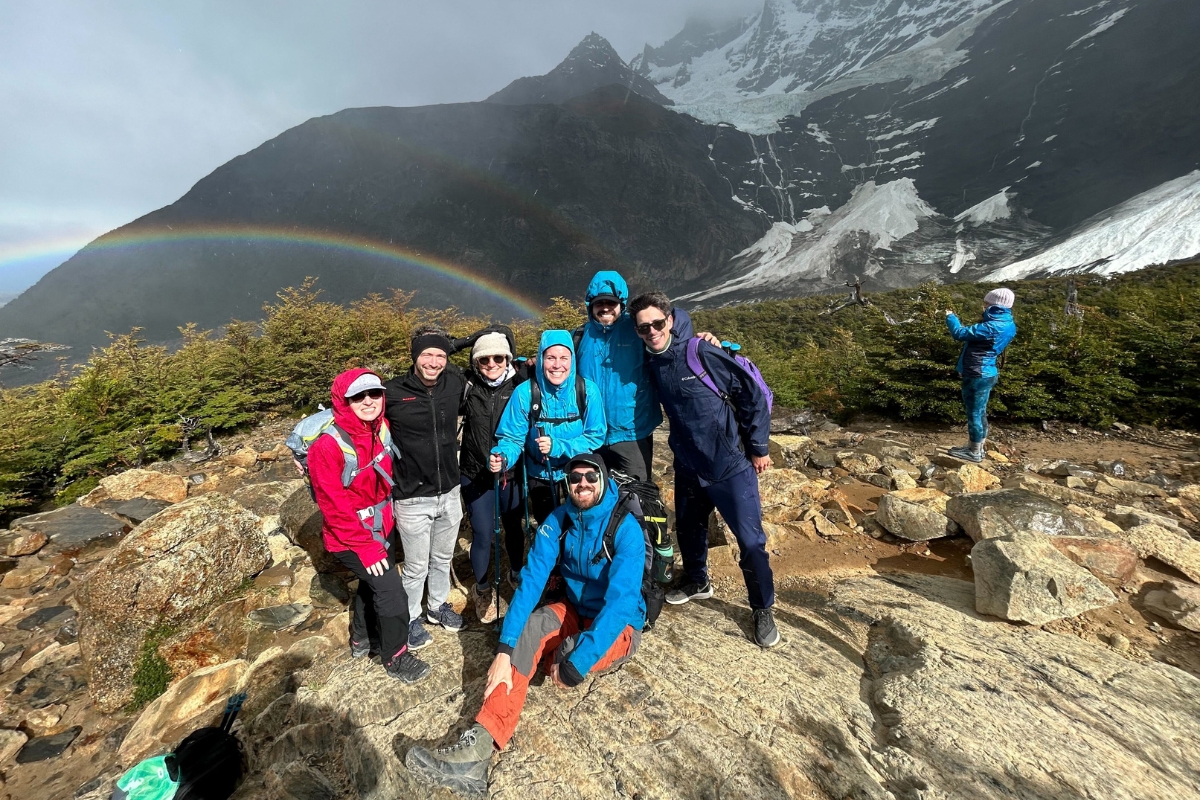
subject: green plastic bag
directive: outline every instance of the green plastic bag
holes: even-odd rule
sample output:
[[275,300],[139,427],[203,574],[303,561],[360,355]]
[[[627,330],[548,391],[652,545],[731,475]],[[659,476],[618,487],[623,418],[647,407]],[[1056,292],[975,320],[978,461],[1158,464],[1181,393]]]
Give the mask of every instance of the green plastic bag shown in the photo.
[[168,754],[145,759],[126,772],[118,781],[112,795],[112,800],[173,800],[180,785],[178,780],[172,778],[167,765],[167,758],[173,759],[174,755]]

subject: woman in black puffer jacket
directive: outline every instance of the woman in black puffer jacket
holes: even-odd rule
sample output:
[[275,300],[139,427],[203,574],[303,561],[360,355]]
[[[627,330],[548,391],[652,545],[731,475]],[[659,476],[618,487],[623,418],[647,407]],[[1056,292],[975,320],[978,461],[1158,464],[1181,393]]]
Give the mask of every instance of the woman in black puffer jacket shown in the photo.
[[[506,604],[493,596],[489,572],[495,525],[495,476],[488,468],[488,455],[496,443],[495,431],[515,386],[527,377],[526,364],[514,365],[515,339],[510,328],[496,324],[452,344],[456,352],[471,346],[471,364],[460,412],[464,419],[460,459],[462,490],[473,532],[470,555],[476,583],[471,592],[480,622],[489,623],[505,613]],[[517,573],[524,564],[524,533],[522,529],[523,499],[519,472],[512,470],[501,477],[500,512],[510,566],[510,583],[515,583]]]

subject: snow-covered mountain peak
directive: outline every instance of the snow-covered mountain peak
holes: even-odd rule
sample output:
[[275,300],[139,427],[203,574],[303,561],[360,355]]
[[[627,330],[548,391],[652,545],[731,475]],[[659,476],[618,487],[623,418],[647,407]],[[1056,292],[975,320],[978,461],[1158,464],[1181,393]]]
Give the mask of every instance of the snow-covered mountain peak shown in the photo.
[[1009,187],[1006,186],[996,194],[969,208],[954,217],[955,222],[977,226],[1003,219],[1007,219],[1012,216],[1012,210],[1010,206],[1010,200],[1014,193],[1010,196]]

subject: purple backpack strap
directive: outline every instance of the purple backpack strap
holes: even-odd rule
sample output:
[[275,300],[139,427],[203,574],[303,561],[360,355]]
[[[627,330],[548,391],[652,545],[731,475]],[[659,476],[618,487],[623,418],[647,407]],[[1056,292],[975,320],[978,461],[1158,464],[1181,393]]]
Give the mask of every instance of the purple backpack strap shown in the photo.
[[699,349],[701,339],[694,337],[687,342],[686,349],[686,359],[688,366],[701,382],[723,400],[728,401],[727,395],[718,387],[705,368],[701,360]]

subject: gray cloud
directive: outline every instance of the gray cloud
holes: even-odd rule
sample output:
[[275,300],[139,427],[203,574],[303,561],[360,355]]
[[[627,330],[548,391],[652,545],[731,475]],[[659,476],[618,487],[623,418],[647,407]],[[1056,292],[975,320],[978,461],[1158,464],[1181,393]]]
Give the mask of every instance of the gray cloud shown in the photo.
[[547,72],[589,31],[601,33],[627,58],[674,35],[690,15],[729,16],[752,11],[762,2],[699,0],[509,0],[318,2],[314,0],[222,0],[170,4],[140,0],[101,4],[72,0],[45,0],[37,3],[6,3],[0,10],[0,105],[6,117],[0,174],[0,292],[24,288],[89,238],[175,200],[215,167],[304,120],[348,107],[378,105],[406,106],[480,100],[517,77]]

